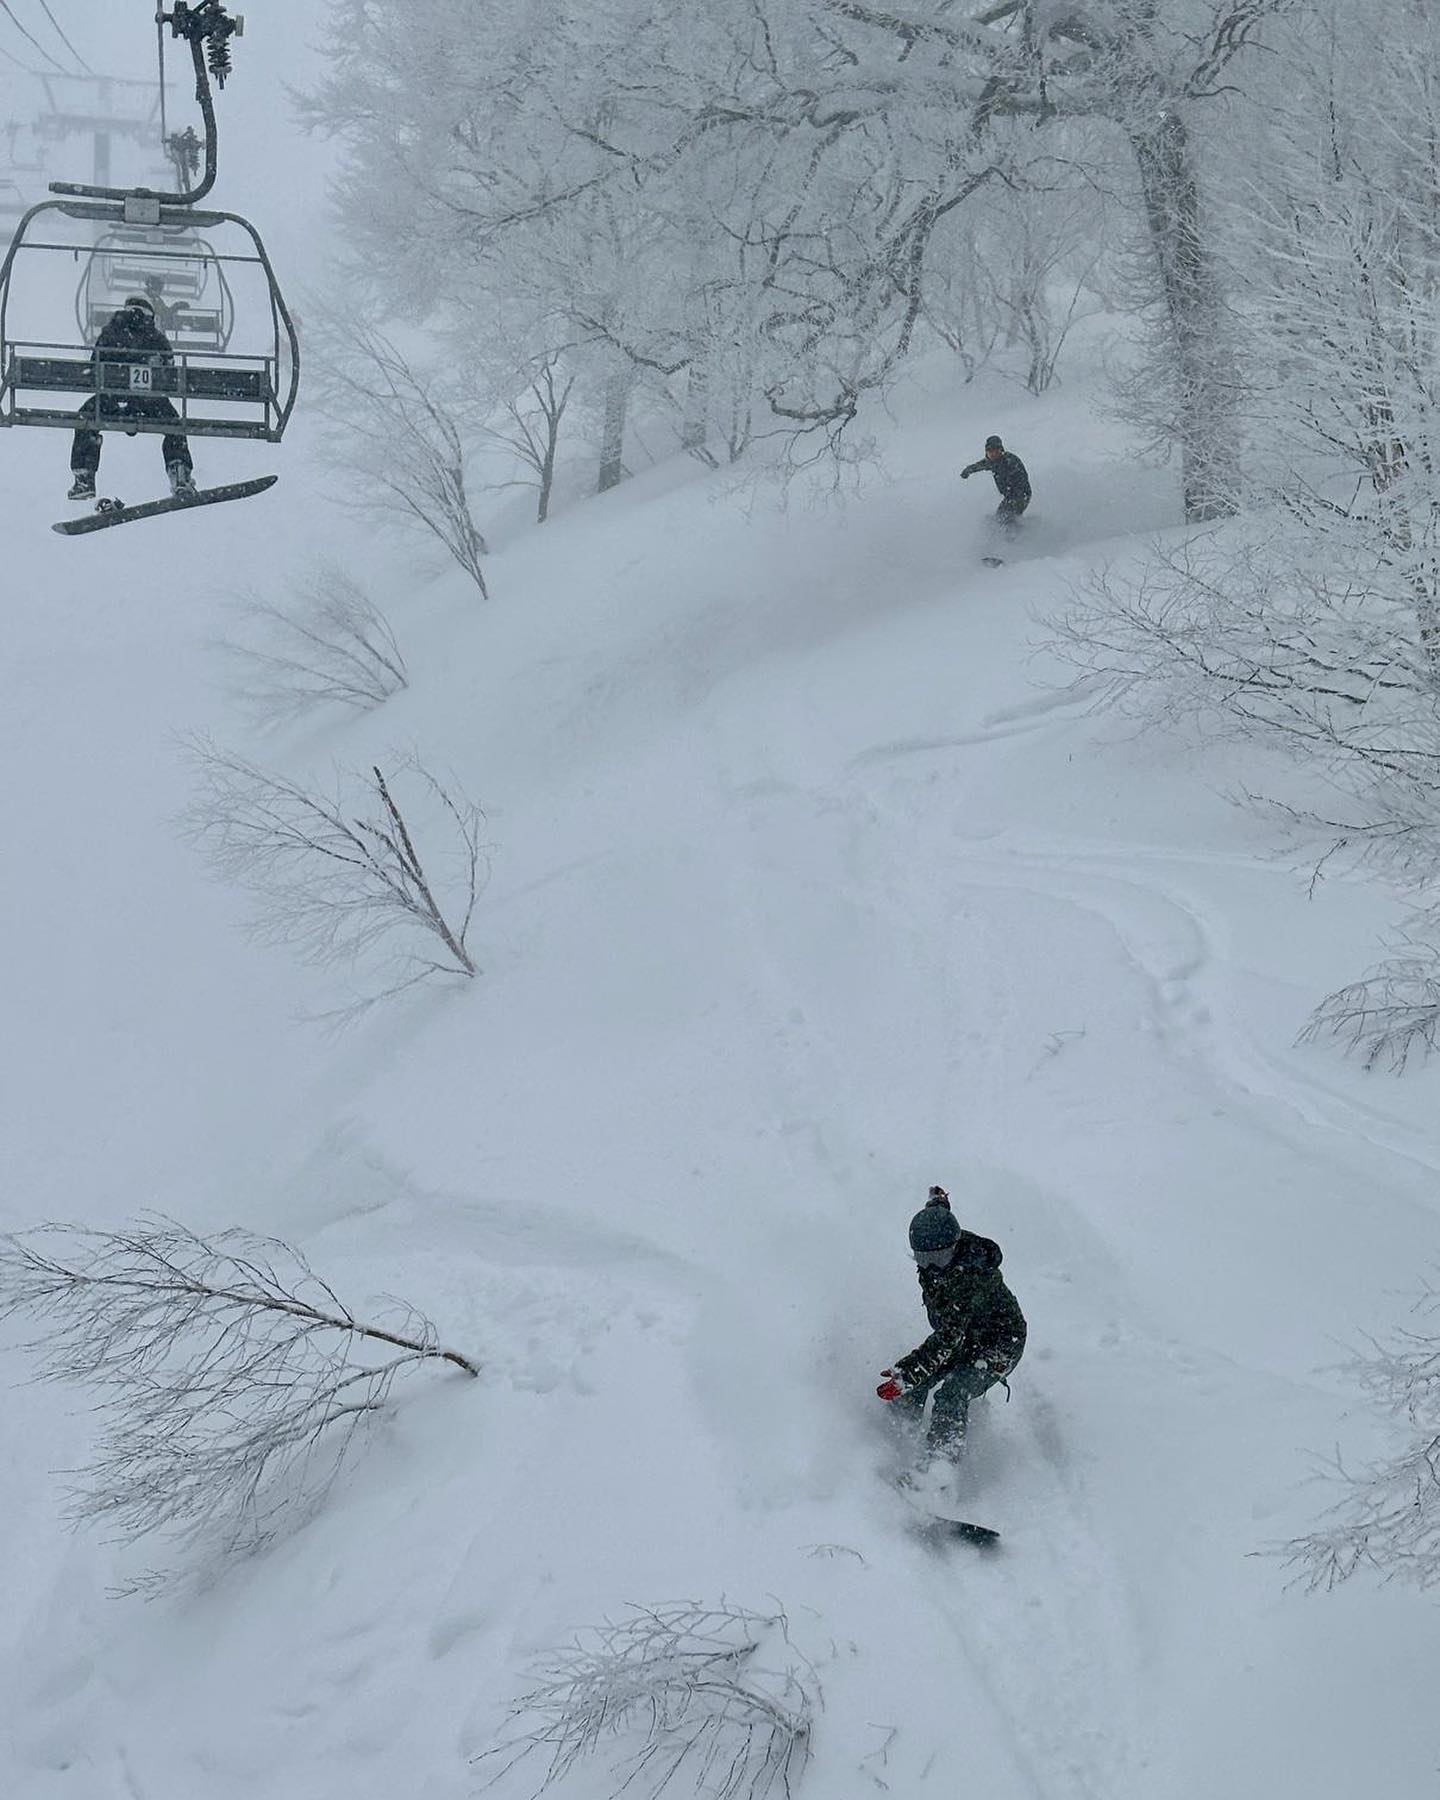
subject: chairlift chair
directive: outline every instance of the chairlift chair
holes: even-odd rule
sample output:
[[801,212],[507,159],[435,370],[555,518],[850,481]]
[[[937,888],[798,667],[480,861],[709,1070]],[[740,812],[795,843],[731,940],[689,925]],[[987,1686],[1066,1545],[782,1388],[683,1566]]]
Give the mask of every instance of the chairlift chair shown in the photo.
[[[24,210],[0,268],[0,428],[30,427],[75,430],[87,399],[101,430],[280,442],[295,408],[301,362],[296,330],[259,232],[239,214],[202,207],[217,175],[217,140],[211,75],[222,88],[230,70],[230,40],[243,31],[243,19],[231,18],[221,0],[175,0],[170,11],[155,15],[161,42],[161,126],[164,133],[164,27],[190,44],[205,131],[203,175],[197,185],[172,192],[51,182],[52,197]],[[75,303],[77,341],[27,334],[16,320],[24,309],[17,300],[39,261],[88,257]],[[148,361],[93,348],[107,318],[134,292],[149,294],[173,348],[173,362]],[[142,407],[132,412],[116,404],[128,397],[169,399],[178,419]],[[255,308],[236,307],[236,288],[242,277],[263,297]],[[93,228],[90,243],[64,238],[63,220]],[[239,249],[217,251],[211,239],[219,233],[242,240]]]
[[143,292],[154,304],[158,323],[177,349],[222,352],[228,349],[235,326],[236,302],[225,260],[219,256],[212,242],[187,229],[117,230],[104,233],[87,257],[76,295],[76,322],[86,343],[93,345],[112,316],[130,295]]
[[[83,398],[113,399],[128,393],[168,397],[174,404],[181,422],[131,415],[117,429],[155,434],[179,431],[190,437],[219,437],[279,442],[294,410],[299,385],[299,348],[295,328],[262,241],[252,224],[236,214],[168,204],[154,196],[132,194],[119,201],[49,200],[32,207],[23,217],[0,270],[0,428],[39,427],[74,430]],[[268,294],[268,317],[247,322],[249,352],[214,349],[215,332],[197,331],[200,343],[187,343],[185,331],[170,334],[175,353],[173,365],[157,366],[94,353],[88,319],[81,323],[79,343],[18,336],[11,326],[17,277],[29,257],[75,257],[78,247],[43,232],[43,225],[54,214],[120,231],[235,228],[248,241],[245,250],[204,259],[229,288],[233,271],[246,268],[259,272]],[[196,261],[192,245],[180,254],[188,262]],[[61,396],[80,396],[63,406]],[[132,291],[146,291],[143,278]]]

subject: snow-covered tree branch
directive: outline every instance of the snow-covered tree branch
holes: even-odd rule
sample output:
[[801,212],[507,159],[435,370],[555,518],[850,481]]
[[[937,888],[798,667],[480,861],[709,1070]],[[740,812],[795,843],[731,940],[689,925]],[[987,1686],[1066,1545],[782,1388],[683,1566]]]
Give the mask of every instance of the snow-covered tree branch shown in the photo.
[[1384,1580],[1402,1580],[1428,1590],[1440,1582],[1440,1331],[1437,1327],[1440,1298],[1432,1287],[1425,1292],[1414,1309],[1418,1323],[1371,1345],[1348,1364],[1352,1379],[1370,1403],[1397,1421],[1404,1440],[1394,1453],[1355,1470],[1338,1463],[1333,1473],[1343,1492],[1317,1530],[1288,1545],[1288,1555],[1312,1585],[1331,1587],[1364,1570]]
[[407,1308],[391,1319],[364,1320],[288,1245],[237,1230],[204,1237],[169,1219],[148,1218],[119,1231],[54,1225],[0,1239],[0,1317],[27,1321],[37,1332],[29,1344],[45,1380],[72,1383],[96,1396],[101,1427],[94,1459],[76,1475],[72,1515],[131,1539],[158,1532],[183,1544],[202,1542],[226,1551],[255,1547],[320,1500],[401,1374],[440,1361],[475,1377],[474,1361],[441,1345],[429,1320]]
[[500,403],[484,435],[509,452],[517,465],[528,473],[524,479],[537,490],[536,522],[543,525],[549,517],[556,476],[561,428],[574,391],[576,375],[561,368],[559,356],[545,352],[509,384],[513,390]]
[[[1085,165],[1094,190],[1123,194],[1151,254],[1151,283],[1170,372],[1171,434],[1183,454],[1186,503],[1193,517],[1225,509],[1234,494],[1232,392],[1221,351],[1220,269],[1209,238],[1192,120],[1245,65],[1279,0],[1106,0],[1067,9],[1027,0],[966,13],[943,0],[894,9],[838,0],[722,0],[702,10],[632,0],[534,17],[481,0],[350,0],[337,7],[332,77],[308,102],[311,121],[344,136],[351,154],[339,197],[366,276],[402,311],[435,314],[436,296],[526,292],[532,313],[563,320],[563,339],[630,366],[632,380],[667,379],[739,344],[752,353],[751,382],[781,431],[835,443],[867,394],[884,390],[922,332],[933,284],[945,276],[954,220],[995,187],[1045,186],[1058,158]],[[604,376],[613,452],[625,373],[615,365]]]
[[[433,976],[474,977],[478,971],[466,941],[487,873],[480,809],[446,786],[411,756],[387,775],[380,769],[338,771],[334,792],[323,793],[196,738],[191,747],[200,786],[182,824],[218,874],[248,893],[256,904],[251,928],[260,941],[295,945],[306,960],[319,965],[368,964],[379,977],[379,985],[358,1007],[395,994]],[[410,790],[404,811],[395,793],[396,782]]]
[[277,601],[252,593],[239,598],[234,609],[242,632],[221,644],[233,670],[233,692],[262,723],[282,720],[326,704],[361,712],[374,708],[407,685],[406,662],[389,622],[352,575],[336,563],[325,563],[291,588],[288,599]]
[[499,1762],[499,1775],[537,1752],[548,1760],[540,1792],[559,1782],[582,1761],[612,1748],[608,1792],[656,1797],[679,1783],[710,1800],[764,1800],[773,1795],[789,1795],[808,1762],[819,1695],[813,1671],[791,1644],[784,1614],[760,1614],[741,1607],[680,1602],[632,1609],[622,1621],[595,1628],[538,1663],[533,1684],[511,1707],[516,1729],[481,1760]]
[[1440,1048],[1440,937],[1427,943],[1414,935],[1404,949],[1386,959],[1361,980],[1339,989],[1318,1006],[1303,1034],[1306,1038],[1335,1037],[1349,1050],[1362,1057],[1366,1068],[1384,1067],[1403,1074],[1412,1059],[1422,1060]]
[[362,514],[384,513],[439,543],[487,599],[489,595],[483,566],[489,548],[471,509],[466,433],[468,408],[438,370],[425,368],[386,334],[351,317],[323,316],[311,333],[320,349],[316,376],[322,406],[335,425],[324,446],[327,459],[342,478],[341,502]]
[[1060,650],[1126,701],[1202,712],[1290,749],[1341,796],[1335,817],[1281,807],[1284,817],[1340,854],[1382,869],[1418,899],[1403,949],[1362,980],[1345,983],[1316,1012],[1308,1035],[1334,1034],[1376,1066],[1400,1068],[1435,1045],[1437,882],[1440,877],[1440,319],[1433,300],[1440,285],[1440,76],[1432,21],[1424,8],[1397,8],[1382,46],[1357,9],[1316,1],[1277,37],[1288,85],[1267,95],[1263,162],[1243,132],[1227,152],[1234,194],[1218,220],[1232,270],[1233,374],[1247,397],[1249,515],[1231,529],[1158,548],[1146,562],[1101,574],[1056,625]]

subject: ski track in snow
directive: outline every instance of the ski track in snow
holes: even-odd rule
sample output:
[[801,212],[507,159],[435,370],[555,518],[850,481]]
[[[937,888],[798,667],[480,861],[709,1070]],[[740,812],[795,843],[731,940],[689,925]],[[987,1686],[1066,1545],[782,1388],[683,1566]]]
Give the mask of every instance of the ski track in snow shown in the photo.
[[1014,738],[1026,738],[1064,727],[1077,712],[1091,710],[1104,686],[1097,680],[1075,681],[984,714],[973,731],[929,739],[896,740],[873,746],[853,758],[851,767],[862,768],[916,756],[933,755],[959,749],[968,749]]
[[[942,890],[923,873],[946,864],[939,841],[957,828],[931,817],[932,786],[884,778],[897,762],[970,748],[993,737],[1063,728],[1079,702],[1073,694],[994,711],[977,735],[880,746],[851,760],[852,781],[812,792],[775,781],[734,799],[746,822],[723,846],[736,905],[792,880],[797,854],[812,887],[840,895],[885,974],[895,1012],[927,1015],[918,1037],[952,1042],[937,1070],[923,1135],[961,1145],[981,1118],[997,1155],[1011,1125],[1015,1059],[990,1052],[1016,1043],[1035,1023],[1018,1018],[1010,976],[1017,954],[1005,931],[1017,897],[1054,903],[1102,925],[1148,997],[1149,1037],[1185,1094],[1211,1089],[1243,1110],[1257,1132],[1309,1152],[1321,1132],[1362,1181],[1376,1148],[1426,1174],[1438,1167],[1427,1140],[1337,1094],[1260,1047],[1239,1019],[1224,950],[1226,927],[1199,887],[1206,870],[1282,873],[1259,858],[1136,845],[1031,842],[965,843]],[[939,1601],[967,1663],[1006,1725],[1035,1800],[1142,1800],[1153,1748],[1145,1716],[1148,1631],[1119,1546],[1099,1520],[1034,1356],[1017,1374],[1024,1428],[992,1415],[991,1431],[1023,1430],[1025,1450],[1006,1471],[1002,1517],[987,1520],[985,1487],[958,1510],[1001,1526],[1007,1548],[992,1562],[954,1571],[955,1597]],[[788,1023],[776,1034],[782,1053],[756,1086],[815,1116],[814,1092],[831,1096],[828,1128],[815,1122],[805,1143],[826,1179],[843,1189],[861,1144],[836,1140],[843,1109],[845,1041],[856,1025],[851,1015],[827,1029],[823,997],[795,986],[796,946],[780,943],[767,958],[762,1006]],[[1226,1361],[1187,1349],[1121,1296],[1125,1355],[1200,1399],[1215,1377],[1222,1392],[1231,1378]],[[972,948],[961,976],[943,947],[955,943],[959,912],[970,938],[993,936],[993,947]],[[1127,1283],[1106,1257],[1099,1286],[1124,1297]],[[945,1097],[963,1069],[964,1108]]]
[[[1440,1173],[1440,1157],[1430,1134],[1406,1130],[1379,1108],[1366,1108],[1352,1096],[1269,1053],[1240,1025],[1221,985],[1216,947],[1226,928],[1211,903],[1183,885],[1186,871],[1250,870],[1270,874],[1279,883],[1294,879],[1271,858],[1142,843],[1038,842],[1007,838],[1003,849],[987,853],[971,844],[964,855],[964,881],[1045,893],[1091,911],[1111,924],[1153,986],[1157,1027],[1177,1054],[1191,1053],[1215,1078],[1269,1117],[1272,1105],[1291,1112],[1299,1129],[1332,1132],[1343,1147],[1346,1138],[1412,1161],[1427,1172]],[[988,729],[994,722],[1026,734],[1068,724],[1075,708],[1091,705],[1091,693],[1068,688],[988,713],[977,733],[929,742],[897,741],[875,746],[851,760],[856,772],[972,748],[1012,734]]]
[[[1062,1426],[1037,1377],[1027,1369],[1025,1459],[1015,1458],[1003,1486],[1004,1523],[1001,1548],[966,1571],[942,1603],[957,1641],[1022,1753],[1037,1800],[1107,1800],[1143,1790],[1136,1781],[1143,1761],[1143,1737],[1137,1714],[1144,1681],[1135,1627],[1124,1602],[1125,1577],[1095,1527],[1082,1479],[1070,1462]],[[973,1452],[981,1475],[974,1511],[984,1513],[983,1442]],[[979,1432],[1018,1428],[996,1418],[992,1415],[977,1426]]]
[[[977,1683],[1005,1725],[1034,1800],[1113,1800],[1127,1791],[1141,1750],[1135,1697],[1143,1688],[1135,1631],[1124,1601],[1126,1581],[1092,1519],[1082,1476],[1070,1463],[1056,1413],[1032,1392],[1031,1371],[1023,1365],[1018,1381],[1032,1420],[1000,1492],[986,1491],[979,1454],[980,1491],[957,1508],[986,1522],[987,1502],[1002,1506],[1005,1547],[991,1560],[955,1545],[924,1565],[920,1574]],[[830,872],[876,944],[892,941],[885,974],[902,1014],[908,992],[925,990],[935,1014],[962,1044],[934,1069],[928,1135],[941,1142],[964,1138],[946,1092],[961,1058],[974,1076],[967,1112],[999,1113],[1003,1078],[996,1063],[973,1049],[1014,1035],[1013,1005],[1001,956],[979,958],[987,974],[982,993],[957,991],[944,955],[946,896],[916,917],[916,894],[899,890],[871,860],[870,831],[855,829],[853,808],[775,792],[749,802],[745,822],[722,846],[735,906],[749,909],[764,976],[759,1004],[778,1021],[774,1060],[757,1072],[757,1098],[783,1099],[792,1123],[791,1143],[814,1167],[792,1169],[793,1180],[854,1188],[855,1144],[843,1145],[815,1118],[826,1095],[834,1120],[837,1084],[843,1089],[845,1025],[826,1029],[824,997],[798,987],[793,972],[804,960],[791,944],[769,947],[751,896],[774,894],[806,833],[792,815],[817,810],[843,871],[812,865],[808,878],[822,887]],[[1015,1428],[993,1400],[978,1408],[994,1436]],[[892,948],[898,941],[913,960],[908,974],[897,968]],[[807,1116],[806,1131],[794,1139],[793,1123]],[[873,1213],[856,1224],[873,1234]]]

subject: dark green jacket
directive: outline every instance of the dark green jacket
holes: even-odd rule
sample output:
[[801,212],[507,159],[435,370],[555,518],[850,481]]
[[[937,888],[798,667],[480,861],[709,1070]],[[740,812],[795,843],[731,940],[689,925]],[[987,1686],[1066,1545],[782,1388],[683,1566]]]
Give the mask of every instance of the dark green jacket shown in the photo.
[[991,474],[1003,499],[1015,501],[1032,499],[1031,488],[1027,470],[1021,459],[1012,452],[1006,451],[993,461],[984,457],[961,470],[962,479],[985,471]]
[[931,1382],[983,1357],[1003,1358],[1012,1367],[1024,1346],[1027,1328],[1021,1308],[999,1272],[1003,1253],[991,1239],[963,1230],[954,1256],[947,1268],[917,1270],[921,1291],[932,1332],[922,1345],[895,1365],[911,1385]]

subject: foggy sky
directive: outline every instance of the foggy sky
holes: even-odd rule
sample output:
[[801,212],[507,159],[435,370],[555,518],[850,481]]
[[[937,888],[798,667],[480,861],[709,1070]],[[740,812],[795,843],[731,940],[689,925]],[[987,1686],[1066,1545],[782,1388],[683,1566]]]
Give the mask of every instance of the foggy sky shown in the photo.
[[[328,0],[234,0],[231,11],[245,16],[245,35],[234,42],[235,73],[217,100],[220,141],[219,179],[213,203],[245,215],[261,230],[286,288],[318,283],[329,246],[324,184],[334,151],[324,140],[308,137],[297,128],[287,87],[305,87],[321,69],[318,51]],[[49,0],[50,11],[94,72],[145,82],[148,90],[117,98],[116,105],[148,110],[158,85],[154,0]],[[44,89],[0,56],[0,126],[13,119],[26,124],[47,105]],[[193,95],[189,50],[166,34],[172,130],[200,122]],[[13,12],[59,64],[75,67],[37,0],[7,0]],[[51,152],[51,178],[89,180],[93,146],[78,136]],[[121,182],[152,183],[158,156],[128,145],[115,146],[114,177]],[[0,48],[26,63],[55,72],[0,11]],[[65,83],[66,104],[79,106],[94,89]]]

